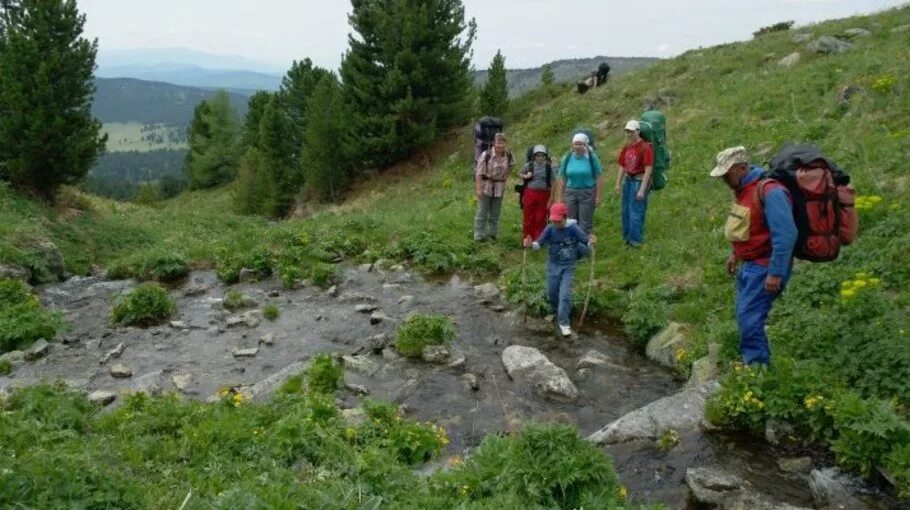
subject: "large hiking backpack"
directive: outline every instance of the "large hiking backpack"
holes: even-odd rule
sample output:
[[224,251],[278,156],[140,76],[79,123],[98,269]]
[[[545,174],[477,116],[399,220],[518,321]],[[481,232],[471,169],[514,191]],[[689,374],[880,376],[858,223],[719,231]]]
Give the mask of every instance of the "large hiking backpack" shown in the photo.
[[854,241],[858,230],[858,216],[854,207],[855,191],[850,184],[850,177],[815,146],[808,144],[785,144],[771,162],[767,176],[781,183],[788,189],[792,201],[794,218],[798,231],[797,242],[794,249],[794,257],[814,262],[834,261],[838,257],[841,245],[848,245]]
[[640,117],[640,134],[643,139],[651,144],[654,152],[654,161],[650,183],[650,189],[655,191],[663,189],[667,185],[668,179],[667,173],[670,166],[670,153],[667,145],[666,124],[666,117],[662,112],[655,110],[650,110],[643,113]]
[[611,69],[607,62],[603,62],[598,66],[597,75],[597,86],[600,86],[606,83],[608,79],[609,73]]
[[492,147],[495,134],[503,132],[504,125],[501,119],[495,117],[485,116],[477,121],[474,126],[475,148],[475,158],[479,157],[483,152],[488,151]]

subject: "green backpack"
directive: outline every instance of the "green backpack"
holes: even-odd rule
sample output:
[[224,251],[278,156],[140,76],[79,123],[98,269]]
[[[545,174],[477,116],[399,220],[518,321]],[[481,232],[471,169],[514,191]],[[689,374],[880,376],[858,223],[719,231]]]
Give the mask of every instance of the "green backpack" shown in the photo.
[[651,190],[662,190],[667,185],[668,179],[667,173],[670,166],[670,153],[667,145],[666,124],[666,117],[662,112],[655,110],[651,110],[643,113],[640,118],[640,131],[641,137],[652,145],[654,153],[654,161],[651,179]]

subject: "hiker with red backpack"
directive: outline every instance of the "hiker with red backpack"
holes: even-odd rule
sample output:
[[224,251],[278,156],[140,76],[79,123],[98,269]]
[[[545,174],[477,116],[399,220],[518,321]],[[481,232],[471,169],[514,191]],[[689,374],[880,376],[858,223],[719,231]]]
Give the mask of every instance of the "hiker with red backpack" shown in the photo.
[[519,173],[522,183],[517,186],[520,196],[520,203],[523,213],[523,238],[529,236],[533,239],[538,239],[547,224],[547,218],[548,210],[553,201],[551,190],[553,178],[553,170],[548,148],[544,145],[535,145],[527,151],[528,161]]
[[492,147],[480,154],[475,167],[475,193],[478,201],[474,227],[474,240],[481,242],[488,240],[496,240],[502,202],[507,180],[514,164],[514,160],[508,149],[506,136],[502,133],[495,133]]
[[771,163],[771,173],[749,163],[745,147],[727,148],[716,156],[716,166],[709,175],[722,179],[734,192],[735,200],[725,224],[725,235],[732,244],[733,250],[726,263],[728,272],[734,274],[740,264],[736,279],[736,315],[740,333],[740,350],[743,363],[770,365],[770,349],[765,332],[765,325],[773,302],[784,289],[789,278],[794,257],[815,262],[836,260],[842,245],[850,244],[855,238],[858,225],[857,215],[853,205],[855,193],[849,182],[849,176],[812,145],[785,145]]

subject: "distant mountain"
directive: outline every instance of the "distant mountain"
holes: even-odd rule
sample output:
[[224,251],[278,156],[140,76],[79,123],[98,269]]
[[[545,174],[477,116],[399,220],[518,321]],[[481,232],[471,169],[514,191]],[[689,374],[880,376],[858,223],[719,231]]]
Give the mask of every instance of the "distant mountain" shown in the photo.
[[[594,58],[560,60],[548,63],[554,74],[556,81],[562,83],[579,81],[587,76],[603,62],[607,62],[611,68],[610,77],[645,67],[657,62],[658,58],[636,57],[625,58],[621,57],[607,57],[599,56]],[[543,72],[543,66],[535,68],[523,69],[507,69],[507,76],[509,94],[513,97],[519,95],[538,86]],[[482,86],[487,80],[488,70],[474,72],[475,83]]]
[[[215,90],[187,87],[166,83],[128,79],[118,79],[96,78],[96,93],[92,108],[93,115],[103,123],[118,122],[137,122],[143,124],[162,124],[170,126],[186,126],[191,122],[195,106],[201,101],[210,98],[215,94]],[[229,92],[231,102],[240,118],[245,115],[247,108],[248,96]]]
[[219,55],[186,48],[160,48],[121,50],[106,50],[102,48],[98,53],[97,62],[99,72],[104,73],[104,77],[112,77],[107,74],[107,69],[127,66],[150,67],[162,65],[169,65],[210,69],[238,69],[268,74],[282,74],[286,68],[282,65],[271,64],[236,55]]
[[108,78],[130,78],[149,81],[164,82],[184,86],[202,88],[222,88],[235,91],[249,95],[256,90],[264,90],[273,91],[278,89],[281,83],[282,75],[243,70],[208,69],[196,66],[174,63],[161,63],[152,65],[134,65],[112,66],[101,69],[95,74],[99,77]]

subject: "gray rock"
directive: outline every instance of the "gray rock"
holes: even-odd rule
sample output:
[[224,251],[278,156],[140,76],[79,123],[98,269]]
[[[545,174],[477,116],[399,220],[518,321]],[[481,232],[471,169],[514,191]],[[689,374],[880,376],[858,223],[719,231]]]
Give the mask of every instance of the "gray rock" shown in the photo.
[[502,360],[510,378],[531,383],[539,397],[554,399],[560,401],[572,401],[578,398],[578,391],[564,370],[554,364],[536,348],[521,346],[509,346],[502,352]]
[[122,354],[126,345],[122,342],[115,347],[107,352],[99,362],[99,364],[103,365],[109,362],[110,360],[119,358]]
[[179,375],[174,375],[171,380],[174,386],[177,390],[181,392],[185,392],[189,387],[192,381],[192,374],[183,374]]
[[359,313],[368,314],[373,312],[377,310],[378,306],[374,304],[359,304],[354,307],[355,312]]
[[328,288],[325,292],[325,294],[331,297],[336,297],[338,294],[338,289],[336,285],[332,285],[332,286]]
[[402,403],[404,401],[416,392],[420,381],[416,378],[411,378],[401,387],[397,390],[394,396],[394,402],[398,403]]
[[792,424],[773,418],[765,421],[765,429],[764,433],[766,441],[771,444],[777,446],[791,444],[789,445],[798,444],[799,440],[799,435]]
[[781,503],[770,499],[765,496],[747,490],[744,490],[733,493],[725,499],[722,506],[723,510],[811,510],[804,507],[797,507],[789,504]]
[[339,296],[339,301],[346,303],[374,303],[378,300],[373,296],[357,292],[344,292]]
[[667,367],[674,368],[678,365],[677,356],[677,351],[680,349],[688,350],[689,343],[684,326],[680,323],[670,322],[665,329],[653,337],[648,343],[646,349],[646,353],[648,358]]
[[910,32],[910,24],[905,24],[907,25],[902,25],[891,29],[891,33],[896,34]]
[[788,68],[792,67],[800,61],[801,55],[799,52],[794,52],[779,60],[778,64],[783,67]]
[[238,277],[238,283],[248,283],[256,281],[259,279],[259,274],[257,271],[247,268],[241,268]]
[[239,348],[232,350],[232,355],[236,358],[243,358],[254,357],[258,355],[259,349],[257,346],[252,348]]
[[355,356],[347,355],[342,357],[342,361],[346,369],[347,369],[353,372],[369,376],[375,373],[377,369],[376,365],[370,357],[365,355],[361,355]]
[[496,284],[489,282],[474,287],[475,296],[479,299],[485,302],[491,302],[500,298],[500,290]]
[[18,351],[11,351],[4,354],[0,355],[0,360],[4,361],[8,361],[13,364],[21,363],[21,362],[25,361],[25,352],[16,350]]
[[246,391],[253,399],[262,400],[270,395],[290,377],[301,373],[305,368],[305,364],[299,361],[290,364],[273,374],[247,388]]
[[151,372],[138,377],[133,380],[130,385],[130,391],[137,393],[144,393],[150,395],[156,395],[161,393],[163,384],[165,383],[163,370],[160,370]]
[[466,385],[470,390],[474,391],[478,391],[480,387],[478,377],[474,374],[468,373],[461,376]]
[[781,458],[776,461],[781,471],[788,473],[803,473],[807,474],[812,471],[813,463],[812,458],[803,456],[805,457],[787,458]]
[[275,342],[276,336],[274,332],[269,332],[259,338],[259,344],[268,346],[272,346]]
[[259,310],[247,311],[243,315],[229,317],[226,321],[226,324],[228,328],[244,325],[249,328],[257,328],[261,322]]
[[122,364],[118,363],[109,368],[109,372],[112,377],[117,378],[128,378],[132,377],[133,373],[131,369],[127,367]]
[[575,381],[585,381],[589,378],[591,370],[590,368],[583,368],[577,370],[575,376]]
[[370,317],[370,325],[377,325],[385,321],[391,320],[388,316],[380,312],[373,312]]
[[809,476],[809,487],[816,505],[821,508],[844,510],[864,510],[869,507],[853,496],[849,487],[852,483],[851,479],[837,468],[827,468],[820,470],[813,470]]
[[24,267],[12,264],[0,264],[0,279],[6,279],[19,280],[28,283],[31,279],[31,271]]
[[208,285],[200,284],[194,284],[186,287],[183,291],[183,297],[194,297],[202,295],[208,292],[212,288]]
[[853,44],[841,40],[831,36],[823,36],[818,39],[809,43],[806,48],[813,52],[821,54],[835,54],[847,52],[853,48]]
[[347,409],[343,409],[340,414],[343,421],[350,427],[358,427],[367,421],[367,413],[361,408],[357,407],[358,408]]
[[89,394],[87,398],[91,403],[95,404],[99,404],[103,406],[108,405],[116,400],[117,396],[114,392],[98,390]]
[[421,357],[425,362],[435,364],[444,364],[448,363],[452,355],[452,354],[448,347],[443,345],[427,345],[422,352]]
[[408,295],[404,295],[399,298],[398,303],[399,305],[403,305],[408,304],[414,300],[414,296]]
[[580,359],[576,365],[576,369],[582,369],[605,366],[610,364],[611,362],[610,358],[606,355],[596,350],[589,351]]
[[809,33],[794,33],[791,37],[792,41],[798,44],[806,43],[812,39],[813,35]]
[[384,333],[380,333],[369,337],[356,343],[360,344],[360,346],[353,354],[366,354],[370,353],[375,354],[381,354],[386,348],[392,344],[393,339]]
[[170,326],[175,329],[182,330],[189,330],[193,328],[190,325],[183,321],[170,321]]
[[345,383],[345,388],[352,393],[359,396],[365,396],[370,394],[370,390],[365,386],[357,384],[349,383]]
[[467,359],[465,355],[458,350],[454,349],[451,351],[451,355],[447,364],[446,365],[447,368],[457,370],[464,370],[466,365]]
[[272,290],[267,293],[268,297],[272,298],[276,298],[280,297],[281,294],[279,290]]
[[495,305],[490,306],[490,309],[495,312],[504,312],[506,309],[505,305],[497,304]]
[[861,28],[852,28],[844,31],[844,35],[848,36],[849,38],[866,37],[871,35],[871,31]]
[[209,327],[206,331],[207,335],[211,337],[216,337],[220,335],[222,331],[220,327],[216,325]]
[[612,444],[641,439],[656,440],[664,430],[672,429],[681,432],[695,429],[702,425],[707,398],[721,387],[715,380],[701,386],[687,389],[674,395],[660,399],[623,416],[591,435],[588,439],[598,444]]
[[362,272],[369,272],[373,270],[374,265],[370,263],[365,263],[358,266],[358,270]]
[[398,361],[402,359],[402,356],[393,348],[389,347],[382,350],[382,356],[385,360],[390,361]]
[[34,343],[24,354],[24,359],[27,361],[35,361],[47,355],[51,351],[51,346],[45,339],[41,338]]
[[686,483],[697,502],[704,504],[724,507],[724,500],[734,492],[742,490],[743,480],[739,477],[726,472],[719,468],[687,468],[686,473]]

